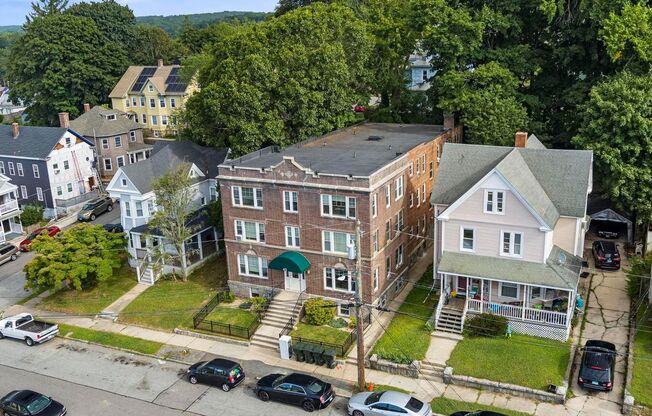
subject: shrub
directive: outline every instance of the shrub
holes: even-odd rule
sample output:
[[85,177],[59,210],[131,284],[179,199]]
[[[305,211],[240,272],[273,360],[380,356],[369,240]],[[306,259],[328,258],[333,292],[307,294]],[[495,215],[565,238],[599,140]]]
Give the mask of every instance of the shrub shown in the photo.
[[355,316],[351,316],[349,320],[348,327],[352,329],[355,329],[357,324],[356,318]]
[[223,292],[221,297],[221,301],[224,303],[231,303],[235,301],[235,296],[233,293],[229,292]]
[[265,309],[268,302],[268,299],[264,297],[261,296],[258,296],[250,298],[250,302],[252,306],[252,310],[255,312],[260,312]]
[[470,336],[497,336],[504,335],[506,331],[508,323],[508,319],[505,317],[488,313],[482,313],[466,321],[464,328],[465,333]]
[[330,326],[338,329],[347,327],[348,324],[346,320],[342,318],[335,318],[337,319],[333,319],[327,324]]
[[313,298],[305,301],[304,304],[306,322],[312,325],[325,325],[335,317],[335,302],[320,298]]
[[627,291],[631,299],[637,300],[641,294],[641,287],[644,293],[649,282],[650,281],[641,282],[641,276],[649,276],[652,263],[652,254],[648,254],[645,258],[642,258],[635,256],[630,257],[630,268],[626,270],[627,280]]
[[38,223],[43,220],[43,216],[44,208],[41,206],[28,205],[23,208],[23,212],[20,217],[22,225],[25,227],[33,225]]

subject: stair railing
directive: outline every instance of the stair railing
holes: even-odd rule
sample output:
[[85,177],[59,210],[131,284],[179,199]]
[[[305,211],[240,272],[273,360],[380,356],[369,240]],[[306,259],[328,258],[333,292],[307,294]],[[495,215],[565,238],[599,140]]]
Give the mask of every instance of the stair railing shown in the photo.
[[295,317],[297,314],[297,308],[302,307],[303,301],[303,297],[306,292],[302,291],[296,301],[292,311],[292,315],[279,334],[279,338],[284,335],[288,334],[294,329],[295,323]]

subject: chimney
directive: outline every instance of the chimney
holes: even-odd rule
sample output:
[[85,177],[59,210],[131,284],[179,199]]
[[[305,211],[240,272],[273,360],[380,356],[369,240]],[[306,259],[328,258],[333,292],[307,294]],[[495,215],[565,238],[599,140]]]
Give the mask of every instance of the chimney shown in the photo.
[[526,132],[517,132],[515,135],[515,147],[525,148],[527,144],[528,137],[528,133]]
[[455,125],[455,114],[446,112],[444,115],[443,126],[445,130],[449,129],[453,129]]
[[16,139],[19,135],[20,131],[19,130],[19,124],[14,122],[14,123],[11,124],[12,130],[12,134],[14,139]]
[[83,106],[84,113],[86,113],[90,111],[91,107],[89,103],[84,103]]
[[69,113],[67,112],[61,112],[59,114],[58,112],[60,128],[61,127],[64,128],[69,128]]
[[164,63],[163,59],[158,59],[157,62],[157,66],[160,67],[164,66]]

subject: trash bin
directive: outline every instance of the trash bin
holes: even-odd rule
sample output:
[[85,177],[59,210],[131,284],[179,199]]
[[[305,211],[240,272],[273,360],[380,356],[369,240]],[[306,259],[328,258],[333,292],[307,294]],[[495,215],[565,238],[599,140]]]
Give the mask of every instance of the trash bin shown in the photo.
[[335,359],[336,355],[336,351],[333,349],[326,349],[323,354],[325,363],[328,368],[334,368],[336,365]]
[[311,364],[315,362],[315,357],[313,353],[315,345],[313,344],[306,343],[304,349],[305,358],[305,362],[310,363],[312,363]]
[[320,366],[324,364],[324,347],[319,345],[314,345],[313,347],[313,351],[315,362],[315,364],[320,365]]
[[296,360],[300,362],[306,361],[305,360],[305,348],[306,344],[302,342],[298,342],[294,344],[293,349],[295,356]]

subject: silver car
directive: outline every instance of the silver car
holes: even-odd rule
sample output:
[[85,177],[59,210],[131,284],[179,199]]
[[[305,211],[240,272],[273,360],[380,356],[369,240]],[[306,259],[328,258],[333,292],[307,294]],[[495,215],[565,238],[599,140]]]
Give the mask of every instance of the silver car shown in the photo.
[[9,243],[0,243],[0,264],[10,261],[16,260],[19,252],[17,248],[13,245]]
[[366,392],[357,394],[351,397],[348,404],[348,414],[351,416],[366,416],[388,415],[432,416],[431,406],[407,394],[394,391],[379,391],[377,392]]

